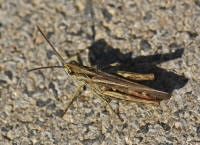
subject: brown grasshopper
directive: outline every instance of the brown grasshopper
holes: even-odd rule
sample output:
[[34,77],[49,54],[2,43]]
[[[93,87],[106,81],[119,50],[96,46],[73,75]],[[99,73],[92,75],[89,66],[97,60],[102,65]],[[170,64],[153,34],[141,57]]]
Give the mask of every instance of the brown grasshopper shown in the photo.
[[[112,108],[109,103],[110,103],[111,99],[116,99],[118,100],[134,102],[148,104],[158,104],[159,106],[160,101],[165,100],[170,98],[170,94],[157,90],[151,88],[144,85],[139,84],[128,79],[139,80],[150,80],[154,79],[154,75],[152,74],[140,74],[129,72],[118,71],[117,74],[111,74],[94,68],[81,65],[74,61],[67,63],[65,62],[63,58],[58,52],[55,48],[50,42],[38,26],[37,27],[38,29],[43,36],[49,44],[61,62],[62,62],[63,66],[52,66],[35,68],[28,71],[31,71],[41,69],[57,67],[58,68],[64,68],[67,74],[71,76],[73,78],[81,82],[83,82],[82,83],[75,92],[71,99],[67,105],[62,115],[63,116],[66,112],[69,107],[72,103],[75,98],[80,91],[83,86],[85,85],[89,86],[90,90],[97,96],[106,103],[115,114],[116,114],[115,112]],[[121,119],[118,114],[117,114],[119,118]]]

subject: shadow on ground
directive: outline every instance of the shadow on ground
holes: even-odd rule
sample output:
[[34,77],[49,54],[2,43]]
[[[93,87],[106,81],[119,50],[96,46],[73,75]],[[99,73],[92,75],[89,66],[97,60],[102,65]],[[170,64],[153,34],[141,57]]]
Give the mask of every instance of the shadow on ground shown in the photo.
[[179,49],[172,53],[160,54],[151,55],[147,56],[139,56],[135,58],[132,58],[132,53],[122,54],[119,49],[115,49],[110,46],[102,39],[93,43],[89,48],[89,58],[91,65],[95,66],[99,69],[101,69],[108,66],[113,63],[118,63],[121,65],[114,67],[110,68],[113,70],[107,69],[105,70],[111,73],[114,69],[132,72],[148,74],[149,73],[153,73],[155,76],[155,80],[151,81],[136,81],[142,84],[146,85],[152,88],[156,89],[170,93],[175,89],[177,89],[181,88],[187,83],[188,79],[183,76],[175,74],[174,72],[170,72],[164,69],[158,67],[155,65],[171,60],[176,59],[181,57],[184,51],[184,49]]

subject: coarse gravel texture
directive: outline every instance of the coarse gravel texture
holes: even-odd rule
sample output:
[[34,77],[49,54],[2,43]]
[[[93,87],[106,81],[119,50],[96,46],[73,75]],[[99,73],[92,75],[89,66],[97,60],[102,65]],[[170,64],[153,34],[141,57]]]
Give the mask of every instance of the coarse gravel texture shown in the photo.
[[[200,37],[200,0],[165,1],[159,0],[143,0],[139,1],[129,0],[59,0],[55,1],[45,0],[0,0],[0,145],[38,145],[42,144],[47,145],[53,144],[66,145],[80,144],[87,145],[99,145],[150,144],[168,145],[177,144],[200,144]],[[154,88],[171,93],[172,97],[168,100],[162,101],[160,106],[145,105],[132,102],[120,102],[114,99],[110,104],[124,120],[124,124],[112,114],[108,106],[91,92],[89,88],[84,88],[62,119],[60,115],[79,84],[66,75],[63,69],[52,69],[40,70],[28,73],[27,70],[35,67],[57,65],[61,64],[54,53],[38,31],[36,26],[38,24],[66,61],[73,59],[84,65],[101,69],[113,63],[119,63],[124,70],[142,73],[155,73],[155,81],[140,82]]]

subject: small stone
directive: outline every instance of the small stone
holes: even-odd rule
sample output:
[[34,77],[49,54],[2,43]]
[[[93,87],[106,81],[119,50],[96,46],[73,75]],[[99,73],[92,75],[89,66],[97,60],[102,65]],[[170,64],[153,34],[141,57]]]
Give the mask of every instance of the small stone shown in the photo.
[[1,85],[8,83],[4,80],[0,80],[0,85]]
[[151,49],[151,46],[147,40],[141,40],[140,45],[141,50],[144,50]]
[[10,139],[11,140],[13,140],[15,138],[14,133],[11,129],[7,134],[6,137]]
[[149,129],[149,125],[151,124],[148,123],[140,127],[140,132],[144,133],[148,133]]
[[39,98],[36,102],[36,105],[39,107],[43,107],[47,105],[47,104],[51,102],[51,99],[49,99],[46,101],[44,101],[40,99]]
[[127,128],[128,126],[128,124],[126,123],[123,124],[123,129]]
[[159,122],[159,123],[165,131],[169,131],[171,128],[168,124],[161,122]]
[[52,90],[54,94],[55,97],[56,95],[57,97],[58,93],[55,87],[54,83],[50,82],[49,84],[49,88],[52,89]]
[[8,128],[4,126],[1,128],[2,133],[3,132],[7,132],[8,130]]
[[56,106],[54,103],[53,104],[49,104],[47,107],[47,109],[49,109],[54,110]]
[[197,127],[196,132],[198,137],[200,137],[200,123]]
[[182,125],[181,124],[180,122],[176,122],[175,125],[176,128],[180,130],[181,130]]
[[11,81],[13,77],[13,75],[11,71],[5,71],[4,73],[8,76]]
[[198,0],[196,0],[194,1],[196,5],[200,7],[200,1]]
[[83,1],[78,1],[75,3],[75,7],[76,7],[78,11],[83,11],[85,7],[84,6]]
[[144,17],[143,16],[143,20],[146,22],[149,22],[151,20],[152,16],[151,11],[147,11]]
[[46,35],[49,40],[51,37],[54,33],[55,32],[47,32],[47,35]]
[[106,21],[106,22],[110,22],[111,18],[112,20],[112,16],[105,7],[104,9],[103,7],[102,12],[104,17]]
[[63,110],[60,109],[56,111],[55,115],[57,116],[61,116],[63,114]]
[[51,59],[52,57],[53,54],[54,56],[54,52],[50,50],[48,50],[46,54],[48,59]]
[[168,46],[170,49],[174,48],[178,48],[178,44],[174,42],[172,43]]
[[187,32],[190,38],[191,39],[195,39],[198,35],[199,34],[195,32],[191,32],[189,31]]

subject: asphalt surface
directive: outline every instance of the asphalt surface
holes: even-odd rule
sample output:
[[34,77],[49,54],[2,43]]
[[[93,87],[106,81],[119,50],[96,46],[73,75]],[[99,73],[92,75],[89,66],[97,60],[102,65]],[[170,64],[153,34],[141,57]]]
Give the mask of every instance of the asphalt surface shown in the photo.
[[[200,47],[200,1],[196,0],[192,1],[151,1],[113,0],[107,1],[99,0],[66,1],[34,0],[0,0],[0,144],[9,145],[46,144],[66,144],[101,145],[147,144],[171,145],[176,144],[200,144]],[[124,121],[123,123],[112,114],[108,106],[92,93],[89,87],[83,88],[78,97],[70,107],[63,118],[59,117],[80,83],[68,76],[63,69],[49,69],[27,72],[27,70],[37,67],[44,66],[61,65],[61,63],[37,29],[38,24],[66,61],[74,60],[85,66],[91,66],[98,69],[102,69],[114,63],[120,64],[120,69],[138,73],[154,73],[155,81],[144,81],[139,83],[173,94],[170,99],[162,101],[160,106],[145,105],[132,102],[125,102],[114,100],[110,103],[114,110],[118,112],[120,116]],[[114,67],[111,69],[119,69]]]

